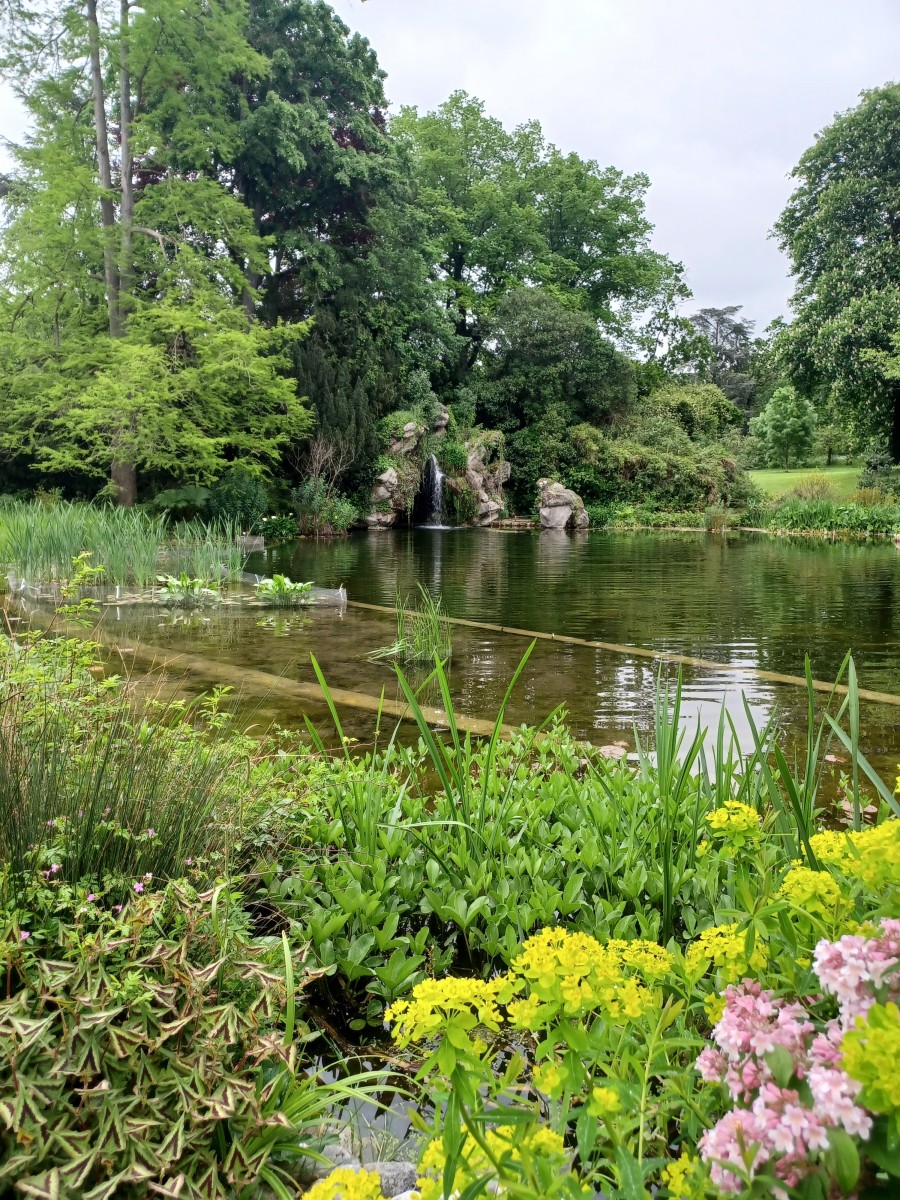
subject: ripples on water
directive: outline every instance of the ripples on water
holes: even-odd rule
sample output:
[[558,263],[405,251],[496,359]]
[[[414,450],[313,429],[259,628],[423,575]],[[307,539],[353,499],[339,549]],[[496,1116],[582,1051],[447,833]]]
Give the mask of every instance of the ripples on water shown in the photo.
[[[726,673],[692,666],[684,670],[685,720],[714,725],[724,699],[745,745],[751,739],[740,696],[743,690],[755,720],[762,725],[776,706],[783,724],[795,730],[805,722],[803,690],[754,679],[747,667],[801,676],[806,652],[816,678],[832,681],[848,648],[854,653],[862,687],[900,693],[900,552],[890,543],[862,544],[736,535],[595,532],[582,534],[417,529],[356,535],[335,541],[303,541],[252,556],[247,569],[267,573],[278,571],[331,588],[345,583],[350,599],[392,606],[396,592],[414,594],[418,582],[442,596],[450,616],[679,653],[729,665]],[[507,715],[513,722],[542,720],[552,708],[564,704],[575,731],[594,740],[633,740],[632,726],[649,729],[658,664],[649,658],[543,641],[537,644]],[[332,684],[378,694],[383,686],[395,694],[391,669],[366,662],[366,653],[393,640],[392,618],[349,608],[344,615],[322,610],[277,636],[277,628],[259,628],[253,618],[238,617],[230,634],[216,620],[191,634],[168,631],[165,643],[295,677],[310,678],[309,652],[314,651]],[[456,637],[451,681],[462,712],[492,717],[528,639],[461,627]],[[865,749],[884,765],[891,763],[900,747],[900,708],[865,704]]]

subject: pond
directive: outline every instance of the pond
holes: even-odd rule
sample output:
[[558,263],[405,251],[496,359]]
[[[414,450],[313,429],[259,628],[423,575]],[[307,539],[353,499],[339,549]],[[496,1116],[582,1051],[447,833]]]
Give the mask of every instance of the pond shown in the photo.
[[[683,667],[685,720],[714,724],[724,701],[745,746],[751,739],[742,693],[757,724],[776,711],[787,732],[805,729],[805,691],[801,687],[760,677],[759,671],[802,677],[807,653],[816,679],[832,682],[848,649],[853,651],[862,687],[879,693],[900,694],[900,552],[890,543],[833,542],[743,534],[590,532],[585,534],[456,529],[413,529],[352,535],[346,539],[286,543],[250,557],[246,569],[261,574],[279,572],[326,587],[346,586],[351,603],[345,610],[321,609],[300,616],[238,612],[183,622],[173,615],[120,613],[132,635],[171,651],[191,652],[240,669],[256,671],[315,684],[309,653],[315,653],[331,686],[352,689],[375,704],[381,692],[394,699],[399,693],[390,664],[369,662],[367,654],[394,641],[393,615],[353,606],[357,602],[393,607],[396,592],[414,593],[418,582],[442,598],[451,617],[591,640],[621,647],[601,649],[562,642],[539,640],[508,707],[508,722],[538,722],[562,704],[575,732],[599,744],[634,743],[634,728],[649,730],[659,661],[637,651],[672,652],[706,662]],[[515,667],[529,644],[529,637],[472,626],[456,627],[450,684],[460,712],[493,719]],[[900,706],[866,701],[863,707],[863,749],[892,781],[900,748]],[[299,723],[303,710],[324,723],[324,706],[275,691],[257,699],[260,720]],[[374,716],[363,707],[345,714],[347,733],[367,739]]]

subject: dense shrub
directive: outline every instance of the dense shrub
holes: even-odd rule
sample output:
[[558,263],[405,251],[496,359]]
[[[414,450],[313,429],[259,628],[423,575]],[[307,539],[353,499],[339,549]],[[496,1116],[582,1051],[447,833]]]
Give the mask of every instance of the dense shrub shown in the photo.
[[872,489],[877,488],[889,492],[893,491],[896,485],[893,459],[887,447],[880,443],[873,443],[868,448],[864,457],[863,469],[859,477],[858,484],[859,489]]
[[259,478],[242,465],[236,463],[226,471],[211,490],[208,503],[211,515],[238,526],[247,533],[254,531],[259,521],[269,510],[271,502],[267,488]]
[[711,383],[685,383],[671,382],[651,394],[643,406],[648,413],[655,412],[674,420],[691,440],[699,442],[718,442],[728,431],[740,425],[743,419],[742,413],[720,388]]
[[463,443],[454,439],[445,437],[436,441],[435,450],[436,456],[441,467],[447,474],[457,476],[465,473],[468,462],[468,451]]
[[308,478],[292,491],[291,498],[299,523],[301,533],[306,535],[331,536],[345,533],[357,518],[357,509],[351,500],[330,490],[322,478]]
[[823,471],[814,471],[798,480],[790,492],[790,497],[805,501],[836,501],[838,497],[836,488]]
[[156,494],[147,506],[152,510],[164,513],[177,520],[189,520],[207,515],[211,494],[210,489],[199,485],[188,485],[181,487],[168,489]]
[[265,517],[261,520],[257,528],[267,541],[272,541],[295,538],[300,531],[298,522],[293,516],[277,515],[278,516]]
[[870,506],[824,500],[805,500],[788,499],[778,504],[771,512],[768,523],[772,528],[799,531],[840,532],[875,534],[890,534],[900,529],[900,506],[892,503]]

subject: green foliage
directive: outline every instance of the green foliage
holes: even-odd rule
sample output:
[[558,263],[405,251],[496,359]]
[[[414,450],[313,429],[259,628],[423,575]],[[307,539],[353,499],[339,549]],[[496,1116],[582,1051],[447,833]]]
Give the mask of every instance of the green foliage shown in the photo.
[[190,519],[199,517],[207,511],[211,495],[210,489],[197,485],[187,485],[180,488],[170,488],[157,493],[149,503],[148,507],[154,511],[160,512],[177,519]]
[[860,474],[857,487],[862,488],[878,488],[887,491],[894,491],[895,485],[894,462],[890,453],[883,444],[876,442],[869,445],[864,458],[863,470]]
[[271,502],[267,488],[259,477],[242,464],[234,464],[223,473],[210,492],[209,508],[213,515],[235,525],[248,532],[256,532],[260,521],[269,510]]
[[158,589],[156,594],[164,604],[182,608],[194,608],[221,601],[222,597],[218,588],[210,585],[210,580],[203,578],[192,578],[184,571],[179,576],[163,575],[157,577],[157,582],[164,585]]
[[418,599],[412,604],[409,597],[404,598],[398,593],[395,607],[397,629],[395,642],[391,646],[383,648],[369,656],[374,659],[390,658],[413,663],[432,663],[449,659],[452,654],[452,629],[440,597],[435,597],[420,584]]
[[278,515],[263,518],[255,528],[265,537],[266,541],[274,541],[292,539],[297,537],[300,531],[298,522],[294,517],[285,515]]
[[463,525],[475,519],[479,512],[479,500],[478,493],[463,479],[454,480],[447,493],[453,519],[457,525]]
[[58,583],[66,578],[73,560],[85,551],[90,552],[96,565],[103,567],[105,584],[149,586],[155,580],[161,549],[169,536],[164,517],[138,511],[65,502],[54,504],[12,502],[0,509],[0,562],[30,584]]
[[448,437],[435,441],[435,453],[441,467],[446,474],[453,476],[459,476],[464,475],[468,462],[468,451],[464,443]]
[[720,442],[729,429],[739,425],[742,420],[741,412],[719,387],[711,383],[670,383],[651,394],[646,402],[648,408],[670,416],[676,420],[694,442]]
[[[537,283],[573,309],[584,309],[609,335],[654,343],[656,333],[671,326],[675,301],[685,293],[679,267],[650,249],[644,198],[648,180],[563,153],[547,143],[537,121],[525,123],[511,132],[485,113],[482,102],[458,91],[435,111],[421,116],[413,108],[404,108],[391,127],[412,152],[420,202],[429,222],[442,275],[451,291],[451,316],[460,345],[452,369],[453,385],[461,384],[487,344],[486,325],[502,296],[512,287]],[[642,326],[639,316],[649,313],[651,318]]]
[[795,463],[805,464],[810,454],[815,420],[813,410],[807,401],[791,386],[785,386],[776,390],[763,412],[750,423],[751,432],[761,441],[768,464],[788,468]]
[[333,536],[345,533],[357,518],[356,507],[351,500],[330,490],[323,478],[309,477],[291,492],[291,498],[300,526],[300,532],[305,535]]
[[787,500],[780,501],[768,515],[768,524],[775,529],[816,532],[828,532],[870,534],[891,534],[900,530],[900,506],[893,502],[870,505],[826,500]]
[[33,886],[17,911],[2,914],[13,937],[0,942],[5,978],[17,981],[0,1006],[0,1051],[11,1068],[0,1083],[0,1108],[5,1118],[0,1179],[34,1196],[143,1197],[148,1189],[191,1197],[231,1198],[237,1189],[256,1195],[263,1186],[285,1196],[295,1189],[291,1168],[322,1150],[321,1123],[333,1107],[371,1091],[371,1075],[353,1083],[331,1082],[298,1070],[294,1029],[284,1023],[305,983],[285,953],[280,964],[270,951],[250,941],[239,897],[223,884],[202,894],[182,881],[111,907],[105,890],[89,893],[84,884]]
[[900,321],[900,243],[891,233],[884,214],[892,212],[900,177],[898,130],[900,113],[900,86],[894,83],[864,93],[858,106],[838,115],[818,136],[794,169],[795,190],[776,227],[782,249],[789,255],[796,282],[793,304],[797,317],[778,335],[777,346],[797,385],[806,395],[824,389],[856,433],[890,442],[894,460],[900,455],[900,394],[890,368]]
[[202,732],[216,710],[200,703],[184,709],[178,704],[151,706],[146,719],[135,714],[119,679],[94,679],[93,647],[74,641],[40,639],[23,647],[4,639],[0,648],[0,861],[11,870],[10,880],[27,870],[58,864],[56,875],[71,886],[85,878],[116,877],[126,888],[149,871],[155,878],[176,878],[184,873],[186,859],[224,862],[235,839],[240,796],[231,779],[246,772],[247,747],[239,743],[210,743]]
[[269,604],[279,607],[290,607],[309,602],[313,586],[313,582],[293,582],[287,576],[276,574],[271,578],[263,579],[258,582],[256,586],[257,595]]

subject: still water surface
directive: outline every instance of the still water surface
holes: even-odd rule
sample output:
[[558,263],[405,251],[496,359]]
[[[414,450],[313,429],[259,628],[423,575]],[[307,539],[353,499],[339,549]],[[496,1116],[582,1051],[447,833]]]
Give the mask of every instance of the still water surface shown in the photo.
[[[335,541],[305,541],[278,546],[250,557],[247,570],[266,575],[276,571],[329,588],[345,584],[350,600],[393,606],[396,593],[413,594],[418,583],[442,597],[450,616],[679,653],[728,665],[726,673],[695,666],[684,668],[685,719],[714,724],[724,700],[745,744],[750,738],[742,692],[756,721],[763,723],[774,709],[788,731],[805,724],[805,693],[799,688],[758,680],[747,667],[801,676],[808,653],[815,678],[832,681],[848,648],[853,650],[862,688],[900,694],[900,552],[890,543],[862,544],[744,534],[723,537],[697,533],[555,533],[414,529],[361,534]],[[156,614],[134,629],[149,642],[154,631],[161,645],[308,681],[314,679],[308,656],[314,652],[332,685],[369,693],[398,694],[390,664],[368,662],[366,655],[394,640],[392,617],[348,607],[343,613],[321,608],[303,617],[251,614],[215,616],[201,625],[183,628]],[[596,742],[633,741],[633,728],[649,729],[658,663],[634,655],[542,641],[537,644],[507,712],[510,722],[537,721],[562,704],[575,731]],[[461,712],[492,718],[528,640],[494,631],[456,628],[451,683]],[[864,707],[864,749],[890,772],[900,749],[900,708],[868,702]],[[300,715],[274,701],[263,713],[288,724]],[[347,720],[351,732],[363,737],[372,718],[358,713]]]

